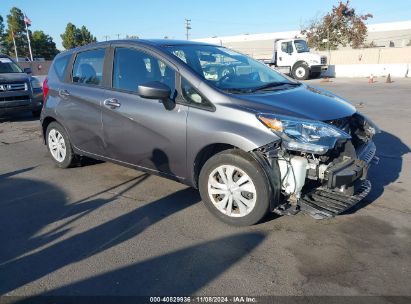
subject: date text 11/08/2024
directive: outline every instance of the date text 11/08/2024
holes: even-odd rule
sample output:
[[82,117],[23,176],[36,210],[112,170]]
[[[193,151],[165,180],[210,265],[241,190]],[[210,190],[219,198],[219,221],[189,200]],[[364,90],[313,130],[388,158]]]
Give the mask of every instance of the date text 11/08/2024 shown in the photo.
[[257,299],[255,297],[241,296],[233,296],[229,297],[221,296],[210,296],[186,297],[180,296],[182,297],[150,297],[150,303],[257,303]]

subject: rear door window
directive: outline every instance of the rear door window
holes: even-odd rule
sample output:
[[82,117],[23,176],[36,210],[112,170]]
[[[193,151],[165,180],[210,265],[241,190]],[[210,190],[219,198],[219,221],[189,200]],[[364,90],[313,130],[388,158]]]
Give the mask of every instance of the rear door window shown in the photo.
[[104,63],[105,49],[104,48],[100,49],[97,49],[86,51],[81,52],[77,54],[73,68],[72,76],[72,80],[74,83],[78,83],[98,86],[102,84],[103,76],[103,67]]

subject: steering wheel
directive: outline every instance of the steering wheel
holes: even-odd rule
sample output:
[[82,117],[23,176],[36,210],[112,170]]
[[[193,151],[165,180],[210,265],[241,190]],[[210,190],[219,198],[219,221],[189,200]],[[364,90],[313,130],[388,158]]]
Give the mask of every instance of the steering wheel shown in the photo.
[[221,71],[221,76],[218,82],[221,83],[226,82],[232,78],[233,78],[234,74],[234,69],[230,67],[224,67]]

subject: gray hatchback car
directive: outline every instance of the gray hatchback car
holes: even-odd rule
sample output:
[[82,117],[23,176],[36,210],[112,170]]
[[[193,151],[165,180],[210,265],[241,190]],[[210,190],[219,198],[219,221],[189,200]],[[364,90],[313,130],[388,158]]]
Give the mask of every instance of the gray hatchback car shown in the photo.
[[46,97],[41,116],[44,139],[52,157],[59,167],[66,168],[78,163],[83,156],[112,162],[175,180],[199,189],[203,201],[211,212],[226,223],[234,225],[251,225],[257,223],[269,212],[291,215],[304,211],[317,218],[328,218],[345,211],[365,197],[372,187],[366,176],[370,163],[377,160],[372,138],[379,130],[373,123],[346,101],[324,90],[297,82],[244,55],[223,47],[186,41],[158,40],[122,40],[92,44],[59,54],[55,59],[43,86]]

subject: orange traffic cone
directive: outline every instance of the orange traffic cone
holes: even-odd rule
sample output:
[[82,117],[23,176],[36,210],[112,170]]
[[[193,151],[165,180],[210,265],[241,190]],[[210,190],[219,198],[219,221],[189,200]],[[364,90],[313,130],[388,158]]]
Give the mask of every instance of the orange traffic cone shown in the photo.
[[374,83],[374,79],[373,74],[370,74],[368,82],[369,84]]
[[391,77],[389,73],[386,80],[386,83],[392,83]]

